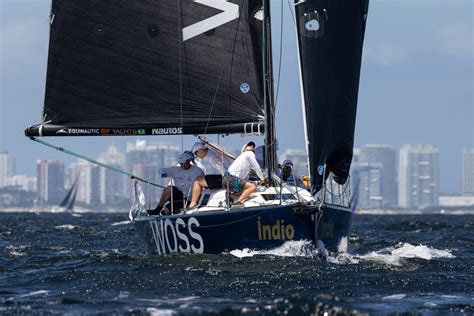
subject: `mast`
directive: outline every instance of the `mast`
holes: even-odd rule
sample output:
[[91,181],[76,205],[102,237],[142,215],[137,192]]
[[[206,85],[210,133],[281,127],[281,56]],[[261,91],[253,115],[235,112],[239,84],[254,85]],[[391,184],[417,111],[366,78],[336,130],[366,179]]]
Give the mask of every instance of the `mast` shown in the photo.
[[275,111],[273,93],[273,83],[272,60],[271,37],[270,28],[271,30],[270,9],[270,0],[263,0],[263,56],[264,78],[264,99],[265,121],[265,164],[268,170],[268,177],[275,173],[276,163],[276,154],[275,119]]

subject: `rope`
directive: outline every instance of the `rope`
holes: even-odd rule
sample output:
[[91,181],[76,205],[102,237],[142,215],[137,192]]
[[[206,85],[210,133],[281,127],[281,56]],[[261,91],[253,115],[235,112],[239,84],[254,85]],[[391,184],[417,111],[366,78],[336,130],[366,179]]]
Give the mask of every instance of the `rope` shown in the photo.
[[[336,183],[338,186],[338,187],[342,186],[343,188],[343,189],[342,193],[336,194],[338,193],[333,192],[333,190],[329,190],[326,184],[326,194],[327,192],[330,196],[340,198],[345,196],[348,191],[350,194],[350,176],[347,180],[346,184],[340,185]],[[333,182],[332,178],[329,178],[329,181]]]
[[[181,46],[182,38],[181,34],[182,26],[181,14],[182,14],[181,6],[181,2],[182,1],[178,0],[178,48],[179,54],[178,58],[179,62],[179,82],[180,104],[180,112],[181,126],[182,130],[184,128],[183,119],[183,101],[182,80],[182,73],[181,52]],[[181,135],[181,151],[184,151],[184,135]],[[183,42],[183,47],[184,45],[184,40]]]
[[283,31],[283,25],[284,21],[283,16],[283,0],[279,3],[281,4],[280,11],[280,36],[279,55],[278,74],[277,82],[277,86],[275,100],[275,108],[278,104],[278,100],[280,83],[281,68],[282,58],[282,46],[283,35],[282,37]]
[[142,178],[136,176],[130,173],[118,168],[102,163],[96,160],[82,155],[69,150],[65,148],[56,146],[49,143],[41,140],[35,137],[30,137],[30,139],[41,144],[46,146],[57,150],[73,156],[87,161],[110,170],[127,175],[131,178],[157,187],[164,188],[166,187],[158,184]]
[[292,18],[294,23],[296,23],[295,17],[293,13],[293,9],[291,4],[290,1],[291,0],[287,0],[289,1],[287,2],[289,7]]

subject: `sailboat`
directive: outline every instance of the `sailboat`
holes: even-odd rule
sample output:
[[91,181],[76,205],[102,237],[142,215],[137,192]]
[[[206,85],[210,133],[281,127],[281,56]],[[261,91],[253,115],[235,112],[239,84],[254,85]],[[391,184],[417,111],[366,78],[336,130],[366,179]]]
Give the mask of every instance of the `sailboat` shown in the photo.
[[[237,249],[265,249],[277,247],[288,241],[304,240],[317,247],[323,246],[330,252],[346,252],[352,217],[349,177],[352,155],[362,50],[369,0],[294,0],[295,31],[297,43],[310,191],[282,182],[277,175],[275,112],[271,42],[270,0],[96,1],[92,0],[70,1],[53,0],[50,21],[50,40],[45,99],[41,123],[26,128],[25,134],[33,140],[70,154],[74,153],[38,139],[47,136],[112,136],[241,134],[245,136],[265,135],[265,169],[268,180],[238,209],[231,208],[226,189],[202,192],[198,209],[174,215],[149,216],[145,209],[145,197],[139,185],[135,183],[136,200],[129,212],[148,253],[163,254],[174,252],[220,253]],[[135,180],[150,182],[132,175]]]
[[57,206],[53,207],[54,208],[50,211],[54,213],[59,212],[73,212],[74,210],[74,205],[77,193],[78,187],[79,174],[78,174],[70,189],[68,191],[61,203]]

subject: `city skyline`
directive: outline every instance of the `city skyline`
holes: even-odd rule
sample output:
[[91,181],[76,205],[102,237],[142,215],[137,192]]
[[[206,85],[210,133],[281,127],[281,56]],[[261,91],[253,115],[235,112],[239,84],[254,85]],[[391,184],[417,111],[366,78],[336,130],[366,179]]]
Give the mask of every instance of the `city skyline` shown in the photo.
[[[460,167],[462,158],[459,152],[465,147],[474,147],[473,72],[473,60],[472,1],[466,0],[450,1],[404,1],[398,2],[378,0],[371,1],[364,48],[355,139],[356,147],[371,143],[387,144],[393,148],[399,148],[404,144],[432,144],[440,149],[441,192],[456,193],[461,189],[461,176]],[[39,122],[43,95],[47,56],[49,0],[13,1],[1,1],[1,15],[0,150],[8,150],[16,156],[18,168],[29,174],[34,174],[34,162],[42,157],[49,159],[72,160],[60,153],[33,143],[22,135],[24,127]],[[280,3],[276,1],[272,8],[275,84],[280,86],[277,103],[277,135],[282,150],[289,148],[304,149],[304,137],[300,101],[293,22],[287,5],[283,2],[283,52],[281,66],[279,70],[280,24]],[[109,138],[58,138],[48,140],[55,144],[96,158],[101,150],[112,142]],[[249,139],[230,136],[224,142],[238,148]],[[170,141],[181,147],[182,137],[160,137],[159,141]],[[183,147],[189,147],[195,140],[192,136],[185,136]],[[113,141],[119,146],[132,138],[124,138]],[[262,137],[252,137],[259,142],[264,142]],[[399,16],[403,16],[404,23],[400,23]],[[280,71],[282,81],[277,81]]]
[[[154,150],[157,146],[163,148],[171,149],[171,156],[175,155],[177,158],[177,153],[190,149],[192,147],[180,149],[181,147],[169,142],[152,141],[137,138],[133,141],[124,142],[117,146],[116,142],[112,143],[100,151],[97,156],[89,156],[91,159],[114,166],[120,165],[119,160],[124,160],[124,157],[118,158],[116,157],[132,151],[136,151],[135,159],[138,163],[145,158],[140,158],[141,153],[145,152],[145,148],[151,145]],[[8,151],[2,151],[0,154],[0,187],[4,186],[6,177],[11,178],[10,183],[19,181],[23,183],[27,181],[20,177],[31,177],[37,175],[36,162],[40,160],[51,161],[58,161],[66,166],[73,166],[77,164],[85,164],[89,162],[76,157],[62,153],[57,158],[38,158],[33,162],[34,166],[32,173],[26,173],[17,168],[16,157]],[[354,148],[354,154],[351,166],[351,172],[358,168],[365,166],[371,158],[366,157],[374,157],[374,153],[370,154],[363,152],[369,150],[374,151],[376,157],[379,150],[378,155],[384,157],[383,150],[393,151],[395,157],[394,162],[399,169],[399,153],[406,147],[425,147],[439,149],[431,144],[405,144],[398,148],[394,148],[386,144],[366,144],[362,146]],[[457,195],[472,191],[474,186],[473,181],[474,167],[469,165],[473,160],[474,147],[470,148],[465,147],[460,151],[459,156],[462,163],[457,167],[460,177],[459,187],[457,191],[440,191],[440,194]],[[302,175],[307,173],[307,163],[305,150],[296,148],[290,148],[283,150],[278,150],[277,155],[279,163],[287,159],[293,160],[295,164],[295,170]],[[162,164],[165,166],[174,164],[174,162],[167,157]],[[235,153],[240,149],[227,146],[223,146],[228,150]],[[393,170],[384,170],[383,174],[390,174],[389,178],[393,178]],[[369,163],[371,168],[378,166]],[[133,173],[134,169],[124,171]],[[114,152],[108,152],[112,147]],[[12,161],[9,167],[7,161]],[[467,171],[468,175],[462,174]],[[395,178],[398,179],[398,172]],[[97,166],[105,170],[107,169]],[[393,191],[390,195],[394,195]]]
[[[354,150],[354,160],[351,172],[351,182],[352,190],[358,197],[358,207],[364,209],[391,209],[395,208],[420,209],[442,205],[448,207],[454,205],[461,206],[474,202],[474,195],[470,190],[474,181],[474,171],[470,163],[473,158],[474,148],[465,148],[462,152],[464,163],[462,167],[463,177],[463,192],[458,192],[454,195],[439,191],[439,185],[442,180],[439,175],[438,149],[431,145],[404,145],[400,150],[396,150],[387,145],[379,144],[369,144]],[[36,177],[28,177],[19,173],[9,175],[0,187],[20,186],[23,191],[37,192],[37,203],[56,204],[64,198],[64,194],[78,180],[78,192],[76,201],[88,205],[97,205],[112,206],[125,205],[133,198],[132,181],[126,176],[78,158],[68,165],[58,160],[42,160],[36,161]],[[177,146],[169,143],[153,142],[138,139],[134,142],[129,142],[122,149],[113,144],[104,149],[97,158],[99,162],[131,173],[137,176],[163,185],[167,181],[158,176],[158,169],[176,164],[181,149]],[[304,150],[288,149],[280,153],[280,162],[287,158],[293,161],[296,176],[303,176],[307,167],[307,159]],[[5,151],[0,158],[8,163],[1,165],[4,171],[15,165],[15,158]],[[149,199],[152,203],[159,198],[161,190],[154,187],[146,188]],[[215,172],[205,158],[203,162],[210,173]]]

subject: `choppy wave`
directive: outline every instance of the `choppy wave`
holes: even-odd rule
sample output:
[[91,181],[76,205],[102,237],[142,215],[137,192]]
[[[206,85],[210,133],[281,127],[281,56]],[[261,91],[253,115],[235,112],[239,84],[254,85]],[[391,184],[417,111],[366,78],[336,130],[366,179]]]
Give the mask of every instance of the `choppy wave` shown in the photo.
[[273,249],[267,250],[253,250],[246,248],[241,250],[237,249],[230,252],[230,254],[236,257],[241,258],[260,256],[299,257],[317,257],[326,259],[327,262],[334,264],[360,264],[361,261],[369,261],[389,265],[399,266],[403,263],[403,259],[416,258],[427,260],[432,260],[438,258],[457,258],[450,250],[442,250],[423,245],[413,245],[409,243],[400,243],[395,246],[387,247],[380,250],[370,252],[362,255],[347,253],[343,252],[335,254],[328,254],[323,244],[319,244],[316,248],[310,241],[287,241],[282,245]]
[[377,262],[385,264],[394,265],[401,265],[402,259],[407,258],[418,258],[426,260],[431,260],[437,258],[455,258],[455,257],[450,250],[441,250],[437,249],[424,245],[420,245],[416,246],[409,243],[400,243],[393,247],[389,247],[379,250],[371,252],[365,255],[359,256],[360,260]]
[[77,226],[72,225],[68,224],[64,224],[66,225],[61,225],[55,226],[56,229],[65,230],[72,230],[76,228]]
[[30,293],[21,294],[7,298],[6,301],[13,301],[30,297],[39,296],[45,296],[49,294],[51,292],[47,290],[37,290],[39,291],[28,292]]
[[125,220],[127,221],[123,221],[112,223],[111,226],[127,225],[129,225],[133,223],[129,220]]
[[128,223],[127,214],[103,214],[85,213],[80,217],[66,213],[0,213],[0,314],[95,314],[230,314],[282,314],[349,315],[366,314],[381,315],[394,314],[459,315],[472,313],[474,306],[472,294],[474,275],[472,268],[474,260],[474,217],[422,216],[355,216],[351,238],[340,243],[341,250],[348,247],[348,252],[335,255],[326,253],[322,242],[315,246],[308,241],[291,241],[268,251],[256,251],[249,249],[233,250],[230,254],[210,255],[175,254],[151,257],[144,255],[141,240]]
[[273,249],[267,250],[252,250],[248,248],[245,248],[241,250],[235,249],[237,250],[230,251],[230,254],[234,256],[239,258],[250,257],[261,255],[269,255],[283,257],[313,257],[319,254],[312,242],[304,240],[299,241],[287,241],[282,245]]

